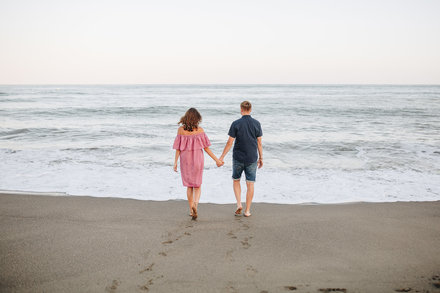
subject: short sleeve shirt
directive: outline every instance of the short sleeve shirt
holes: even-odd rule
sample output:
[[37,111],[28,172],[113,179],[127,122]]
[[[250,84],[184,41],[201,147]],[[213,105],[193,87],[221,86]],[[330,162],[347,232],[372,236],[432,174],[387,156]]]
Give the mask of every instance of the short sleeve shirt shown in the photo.
[[257,147],[257,138],[262,136],[262,129],[260,123],[249,115],[244,115],[239,119],[232,123],[228,133],[229,136],[235,138],[235,142],[233,150],[233,159],[238,161],[242,163],[252,163],[256,162],[258,158]]

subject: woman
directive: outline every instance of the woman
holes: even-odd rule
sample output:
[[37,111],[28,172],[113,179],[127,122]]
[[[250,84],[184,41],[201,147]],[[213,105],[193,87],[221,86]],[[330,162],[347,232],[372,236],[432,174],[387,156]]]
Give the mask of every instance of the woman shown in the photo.
[[177,163],[180,156],[180,168],[183,185],[187,187],[187,196],[190,209],[190,215],[194,220],[198,217],[197,208],[201,193],[201,188],[204,164],[204,155],[203,150],[205,150],[212,159],[215,160],[218,167],[222,166],[224,163],[219,160],[212,152],[209,148],[211,144],[207,136],[199,125],[202,119],[200,113],[194,108],[190,108],[180,120],[178,124],[183,124],[179,128],[174,142],[173,149],[176,149],[174,165],[174,171],[177,171]]

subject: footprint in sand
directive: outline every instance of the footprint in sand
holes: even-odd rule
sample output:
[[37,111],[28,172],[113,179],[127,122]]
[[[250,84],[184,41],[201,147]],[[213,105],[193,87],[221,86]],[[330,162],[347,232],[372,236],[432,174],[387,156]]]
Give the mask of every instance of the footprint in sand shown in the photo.
[[149,290],[149,286],[153,285],[153,279],[150,279],[145,285],[141,286],[140,287],[141,290],[147,291]]
[[258,272],[259,271],[252,266],[247,266],[246,271],[247,269],[247,273],[251,276],[255,276]]
[[435,288],[440,289],[440,275],[436,275],[431,278],[432,283],[431,283]]
[[145,284],[141,286],[139,286],[140,289],[145,291],[149,291],[151,286],[154,284],[153,280],[158,280],[164,277],[162,274],[161,276],[159,276],[149,279],[149,281]]
[[229,283],[226,289],[228,290],[228,292],[234,293],[238,293],[238,290],[230,283]]
[[154,262],[152,263],[147,267],[139,271],[139,274],[141,274],[147,271],[151,271],[153,270],[153,266],[156,264]]
[[284,288],[287,290],[292,291],[297,290],[297,287],[293,286],[285,286]]
[[251,227],[247,224],[245,223],[240,226],[244,229],[242,230],[247,230]]
[[105,288],[106,292],[115,292],[119,285],[120,285],[120,281],[118,280],[113,280],[112,284],[108,286]]
[[[162,242],[162,244],[166,245],[167,244],[171,244],[176,241],[180,240],[182,237],[187,236],[191,236],[191,233],[187,231],[186,231],[182,234],[177,236],[173,236],[178,233],[168,232],[166,238],[168,238],[168,240]],[[185,227],[186,229],[191,228],[194,226],[191,224],[186,224]],[[177,232],[176,230],[175,232]]]
[[235,235],[233,232],[234,231],[231,231],[226,234],[232,239],[236,239],[238,237],[236,236]]
[[162,256],[166,256],[168,255],[164,252],[159,252],[158,254]]
[[[162,242],[162,244],[171,244],[176,241],[180,240],[184,235],[187,236],[191,236],[191,233],[187,232],[183,232],[185,233],[182,235],[180,235],[176,237],[172,240],[170,239]],[[169,237],[173,235],[170,233],[168,233]]]
[[234,259],[232,253],[233,255],[233,250],[228,250],[226,253],[225,257],[230,261],[233,261]]
[[247,249],[251,246],[248,241],[249,240],[247,236],[242,242],[241,240],[241,243],[244,249]]

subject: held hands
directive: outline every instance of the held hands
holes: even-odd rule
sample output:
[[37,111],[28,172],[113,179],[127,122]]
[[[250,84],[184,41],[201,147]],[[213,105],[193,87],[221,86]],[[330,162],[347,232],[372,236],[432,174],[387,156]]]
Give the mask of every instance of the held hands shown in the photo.
[[216,160],[217,167],[220,167],[224,165],[223,157],[221,155],[218,160]]

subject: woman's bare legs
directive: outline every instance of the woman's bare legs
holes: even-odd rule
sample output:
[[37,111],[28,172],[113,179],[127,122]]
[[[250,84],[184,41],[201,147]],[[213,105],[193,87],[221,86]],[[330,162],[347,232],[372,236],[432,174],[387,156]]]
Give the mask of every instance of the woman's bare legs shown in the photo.
[[201,187],[194,187],[194,204],[196,208],[197,210],[197,208],[201,194]]
[[197,218],[197,210],[199,201],[201,194],[201,187],[194,187],[194,200],[192,209],[193,215],[192,214],[194,220],[195,219]]
[[188,202],[190,210],[190,215],[192,215],[192,209],[194,200],[193,196],[194,190],[193,192],[193,187],[187,187],[187,194]]

